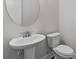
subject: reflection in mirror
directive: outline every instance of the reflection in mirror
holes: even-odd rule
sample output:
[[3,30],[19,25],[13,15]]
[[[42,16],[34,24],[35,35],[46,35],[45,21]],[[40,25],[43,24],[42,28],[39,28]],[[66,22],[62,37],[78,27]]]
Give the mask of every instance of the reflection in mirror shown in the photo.
[[8,14],[12,19],[13,22],[19,25],[26,26],[32,25],[37,19],[39,16],[40,11],[40,7],[39,0],[7,0],[5,1],[6,5],[6,9],[8,13]]

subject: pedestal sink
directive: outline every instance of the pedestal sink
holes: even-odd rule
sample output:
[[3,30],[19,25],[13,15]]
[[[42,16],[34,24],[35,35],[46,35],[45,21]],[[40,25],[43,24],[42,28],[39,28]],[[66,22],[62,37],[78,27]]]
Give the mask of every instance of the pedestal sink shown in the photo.
[[35,46],[41,42],[45,39],[45,36],[41,34],[34,34],[29,37],[26,37],[22,38],[24,37],[13,38],[9,43],[10,46],[14,49],[24,49],[24,59],[35,59]]

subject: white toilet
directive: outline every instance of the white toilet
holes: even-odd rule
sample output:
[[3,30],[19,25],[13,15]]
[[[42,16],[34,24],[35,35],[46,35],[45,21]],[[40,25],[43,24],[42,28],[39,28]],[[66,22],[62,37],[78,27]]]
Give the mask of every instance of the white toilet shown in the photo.
[[72,57],[74,53],[73,49],[70,47],[66,45],[61,45],[60,42],[60,33],[50,33],[52,34],[47,34],[48,44],[48,45],[52,50],[53,51],[58,55],[61,57],[65,58],[72,59]]

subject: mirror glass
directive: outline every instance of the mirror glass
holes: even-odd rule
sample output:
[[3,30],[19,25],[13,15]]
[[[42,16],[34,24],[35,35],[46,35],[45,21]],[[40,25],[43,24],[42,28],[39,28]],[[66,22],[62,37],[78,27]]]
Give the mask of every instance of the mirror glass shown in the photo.
[[39,16],[40,11],[40,7],[39,0],[7,0],[5,1],[6,5],[6,9],[8,13],[8,14],[11,18],[12,22],[14,22],[16,24],[24,26],[28,26],[33,24],[35,22]]

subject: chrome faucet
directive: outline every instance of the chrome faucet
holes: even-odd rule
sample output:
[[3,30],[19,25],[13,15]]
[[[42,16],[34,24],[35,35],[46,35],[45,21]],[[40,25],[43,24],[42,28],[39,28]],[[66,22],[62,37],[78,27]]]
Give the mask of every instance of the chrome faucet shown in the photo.
[[24,37],[27,37],[31,36],[31,33],[29,32],[24,32],[22,33],[21,33],[24,39]]

